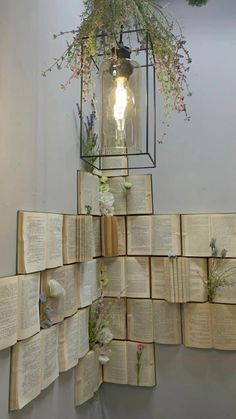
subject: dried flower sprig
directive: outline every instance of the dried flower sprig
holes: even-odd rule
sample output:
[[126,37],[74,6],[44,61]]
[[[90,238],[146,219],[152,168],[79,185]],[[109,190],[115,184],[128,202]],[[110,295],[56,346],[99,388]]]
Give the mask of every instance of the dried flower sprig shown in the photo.
[[145,348],[145,345],[141,343],[138,343],[137,346],[137,365],[136,363],[137,369],[137,385],[141,384],[140,383],[140,372],[142,364],[141,361],[142,356],[144,348]]
[[[92,172],[94,168],[92,166],[95,162],[99,153],[98,134],[96,131],[96,122],[97,118],[96,103],[96,99],[94,94],[91,100],[91,111],[89,115],[87,115],[84,121],[80,121],[83,123],[83,131],[82,148],[84,156],[93,156],[87,158],[88,162],[84,162],[84,168],[86,172]],[[81,109],[78,103],[76,105],[79,118],[82,119],[82,114]]]
[[[143,29],[138,38],[141,47],[143,46],[147,32],[151,46],[149,53],[150,60],[154,61],[157,71],[157,77],[164,99],[166,115],[173,109],[185,112],[187,119],[186,106],[184,100],[185,88],[189,91],[186,77],[191,61],[181,29],[177,23],[167,13],[165,9],[153,0],[84,0],[84,11],[81,24],[71,31],[61,32],[53,37],[56,39],[61,36],[71,34],[73,40],[67,43],[67,47],[60,57],[56,59],[51,66],[42,73],[43,77],[54,68],[60,69],[65,67],[70,69],[71,73],[70,77],[62,87],[66,87],[73,80],[83,75],[85,93],[89,90],[91,83],[91,75],[95,65],[99,65],[101,53],[109,56],[112,48],[117,46],[117,39],[115,35],[119,32],[122,25],[126,28],[133,28]],[[97,35],[101,35],[100,40],[97,40]]]
[[219,250],[216,245],[216,239],[212,238],[210,242],[211,253],[212,255],[212,259],[210,259],[208,277],[206,282],[206,286],[208,291],[208,298],[211,303],[214,299],[218,288],[224,287],[228,287],[233,286],[232,277],[236,275],[236,268],[231,266],[227,266],[227,262],[224,258],[226,257],[227,251],[226,249]]

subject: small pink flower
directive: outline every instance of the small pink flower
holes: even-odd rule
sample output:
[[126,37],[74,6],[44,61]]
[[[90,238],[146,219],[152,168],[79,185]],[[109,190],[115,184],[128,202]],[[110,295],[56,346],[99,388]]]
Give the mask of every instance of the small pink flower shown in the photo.
[[137,345],[137,350],[139,351],[143,351],[145,346],[143,345],[145,344],[140,343],[138,344]]

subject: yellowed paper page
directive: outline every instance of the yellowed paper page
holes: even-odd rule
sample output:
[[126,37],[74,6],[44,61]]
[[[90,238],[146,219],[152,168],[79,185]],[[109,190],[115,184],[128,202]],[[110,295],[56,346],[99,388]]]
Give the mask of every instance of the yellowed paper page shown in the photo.
[[105,298],[104,301],[104,305],[105,309],[109,316],[109,327],[111,330],[113,337],[113,339],[126,339],[126,299],[122,298]]
[[127,288],[126,293],[127,297],[142,298],[150,298],[150,282],[149,261],[149,257],[125,257],[125,273]]
[[18,241],[17,252],[18,250],[17,259],[17,273],[27,273],[40,271],[46,269],[47,236],[47,214],[43,213],[29,212],[19,211],[18,216]]
[[77,261],[77,216],[73,215],[64,215],[63,218],[63,265],[67,264],[76,263]]
[[10,410],[20,409],[37,397],[41,391],[41,335],[38,333],[32,337],[20,342],[13,346],[12,352],[11,369],[11,377],[10,400]]
[[153,335],[153,320],[152,303],[152,299],[127,299],[127,317],[128,339],[131,340],[145,342],[154,342]]
[[18,340],[26,339],[32,336],[40,331],[39,308],[40,277],[40,273],[36,273],[32,274],[24,275],[19,275],[18,280],[18,299],[17,322],[17,334]]
[[13,277],[0,278],[0,351],[15,344],[17,340],[17,313],[18,281],[18,276],[11,276]]
[[111,350],[110,361],[104,366],[103,371],[103,378],[104,382],[107,382],[119,384],[127,384],[128,379],[127,372],[127,342],[123,341],[113,340],[109,346]]
[[128,255],[151,255],[152,253],[151,235],[152,227],[152,216],[127,216],[127,239],[128,237],[127,251]]
[[46,268],[52,268],[64,265],[63,264],[62,237],[63,215],[59,214],[55,214],[47,213],[47,241],[46,264]]
[[181,255],[180,227],[180,215],[170,214],[165,215],[159,214],[161,215],[154,215],[150,217],[152,221],[151,229],[151,239],[152,255],[158,255],[163,256],[171,254],[177,255]]
[[208,303],[189,303],[184,305],[183,329],[184,339],[184,345],[188,347],[205,348],[212,348],[213,344],[212,339],[212,332],[211,309],[211,305]]
[[236,305],[228,304],[211,304],[212,319],[213,337],[213,344],[214,348],[224,350],[236,350]]
[[175,304],[171,303],[161,300],[153,300],[153,317],[154,339],[155,342],[161,344],[182,344],[181,323],[180,304]]
[[152,214],[153,210],[152,189],[152,179],[151,175],[138,175],[134,176],[127,176],[126,181],[131,183],[132,185],[131,189],[126,193],[127,197],[127,214]]
[[75,383],[75,405],[80,406],[88,400],[92,398],[97,390],[102,381],[102,371],[98,359],[96,352],[90,350],[87,355],[80,360],[76,368]]
[[58,324],[47,329],[41,330],[40,334],[41,336],[41,364],[42,368],[41,375],[41,388],[44,389],[56,380],[59,375],[58,354]]

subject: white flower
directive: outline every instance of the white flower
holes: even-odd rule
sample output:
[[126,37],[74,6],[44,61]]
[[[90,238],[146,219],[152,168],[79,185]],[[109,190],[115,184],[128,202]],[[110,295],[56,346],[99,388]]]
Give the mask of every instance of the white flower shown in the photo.
[[114,197],[112,193],[108,192],[100,192],[99,194],[99,198],[101,214],[104,215],[112,215],[114,210],[114,206],[113,208],[114,202]]
[[101,354],[99,357],[99,361],[101,365],[103,365],[107,364],[110,360],[110,358],[106,355]]
[[108,327],[104,327],[98,334],[97,337],[97,341],[101,344],[106,345],[112,341],[113,337],[113,336],[110,329]]
[[65,290],[58,281],[57,281],[53,279],[51,280],[49,280],[48,287],[48,297],[57,298],[61,298],[65,296]]
[[132,188],[132,183],[128,182],[124,182],[122,186],[123,191],[126,192]]

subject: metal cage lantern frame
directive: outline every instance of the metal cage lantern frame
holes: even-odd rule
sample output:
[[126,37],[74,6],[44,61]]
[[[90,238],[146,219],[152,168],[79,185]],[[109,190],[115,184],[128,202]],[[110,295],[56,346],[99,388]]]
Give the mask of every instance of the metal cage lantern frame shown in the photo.
[[[143,105],[145,109],[144,119],[143,123],[147,125],[144,128],[145,138],[142,138],[142,150],[139,152],[129,152],[127,148],[121,153],[104,154],[100,147],[98,153],[88,155],[84,153],[83,132],[83,122],[85,117],[84,113],[85,93],[83,72],[81,72],[80,113],[80,157],[86,164],[90,164],[94,169],[105,173],[106,175],[107,171],[114,171],[114,177],[117,172],[126,169],[128,174],[129,169],[144,169],[155,168],[157,162],[156,158],[157,136],[157,113],[156,92],[157,94],[155,60],[152,53],[152,45],[148,34],[142,29],[135,29],[133,30],[126,30],[121,33],[126,36],[130,37],[136,34],[137,38],[140,32],[145,33],[145,44],[143,41],[140,47],[131,49],[131,53],[136,51],[137,55],[143,53],[143,64],[139,65],[143,71],[144,77],[144,81],[143,85],[145,101]],[[114,164],[114,159],[122,159],[126,161],[126,166]],[[103,33],[96,36],[98,41],[108,35]],[[101,69],[94,59],[94,67],[97,72]],[[100,52],[97,57],[105,58],[108,54]],[[80,50],[83,58],[83,43]],[[118,34],[114,34],[115,38]]]

